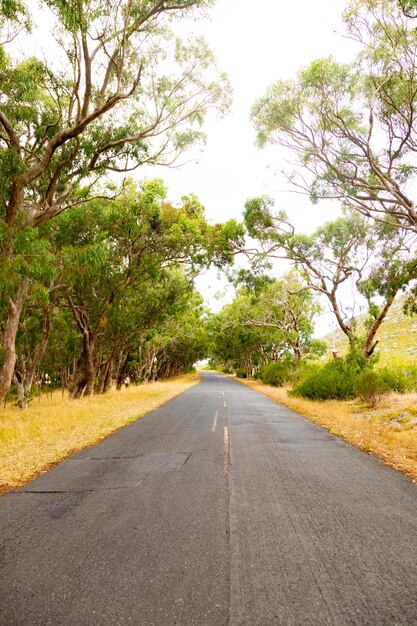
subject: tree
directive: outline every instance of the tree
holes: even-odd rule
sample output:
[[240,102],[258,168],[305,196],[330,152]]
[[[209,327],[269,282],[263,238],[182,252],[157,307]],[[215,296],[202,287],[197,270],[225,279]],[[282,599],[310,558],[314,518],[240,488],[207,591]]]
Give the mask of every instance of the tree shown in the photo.
[[237,293],[232,303],[226,305],[215,315],[209,321],[210,355],[213,362],[221,365],[228,371],[244,370],[247,375],[253,375],[258,368],[269,360],[275,344],[279,342],[278,335],[283,334],[275,328],[261,328],[249,323],[249,319],[253,313],[253,305],[251,295],[245,288],[241,288]]
[[313,338],[313,318],[319,308],[311,292],[304,289],[298,272],[291,271],[281,279],[274,279],[264,276],[258,281],[256,290],[245,287],[239,289],[235,298],[210,320],[209,329],[212,360],[229,370],[244,370],[248,376],[252,375],[264,365],[272,361],[287,360],[296,363],[305,355],[320,352],[323,346],[317,344]]
[[[177,296],[192,289],[192,282],[199,268],[209,265],[213,260],[222,263],[232,259],[231,253],[239,242],[242,232],[233,220],[220,227],[208,225],[204,217],[203,208],[194,197],[184,197],[180,207],[173,207],[166,199],[166,190],[161,180],[145,182],[140,189],[132,183],[126,186],[123,192],[115,201],[97,200],[91,204],[87,212],[84,207],[75,208],[56,219],[54,225],[54,241],[57,251],[62,287],[62,301],[72,314],[82,341],[69,386],[72,397],[92,394],[98,373],[129,348],[134,352],[135,340],[141,343],[143,334],[147,334],[164,320],[167,314],[175,312]],[[174,268],[181,268],[181,277],[175,281]]]
[[3,45],[0,49],[0,215],[1,273],[9,278],[1,296],[7,304],[7,313],[2,324],[3,362],[0,372],[0,399],[4,398],[10,385],[16,359],[15,340],[25,300],[33,285],[33,267],[23,272],[19,258],[22,252],[28,259],[33,253],[29,245],[22,251],[21,242],[37,227],[72,207],[85,205],[95,196],[103,194],[102,177],[108,172],[126,172],[146,163],[172,164],[188,147],[203,139],[201,126],[208,109],[226,110],[229,100],[229,88],[225,76],[218,73],[211,53],[201,38],[187,44],[175,39],[169,31],[169,17],[188,15],[191,11],[210,6],[210,0],[162,0],[113,3],[108,1],[68,2],[45,0],[41,8],[54,17],[54,33],[49,39],[58,43],[56,54],[51,54],[48,61],[33,57],[20,60],[5,51],[13,42],[12,30],[27,26],[28,10],[23,2],[3,2],[0,23],[3,33]]
[[183,287],[177,282],[168,313],[153,329],[142,343],[138,344],[129,356],[126,371],[133,380],[146,381],[178,375],[189,371],[195,362],[207,356],[206,312],[203,306],[203,300],[200,294],[193,291],[188,283],[188,289],[183,277]]
[[315,61],[292,80],[277,82],[253,107],[252,116],[257,132],[259,146],[277,144],[289,150],[296,158],[298,166],[296,171],[288,174],[289,181],[316,203],[320,198],[337,199],[347,208],[355,210],[365,216],[392,226],[417,232],[417,212],[412,185],[416,176],[417,126],[415,116],[417,93],[417,76],[415,70],[415,60],[417,52],[417,32],[414,24],[402,12],[397,0],[356,0],[349,3],[344,15],[349,36],[359,42],[362,49],[355,62],[349,65],[337,63],[332,57]]
[[[323,225],[311,235],[298,234],[284,212],[273,213],[273,200],[263,197],[247,201],[245,208],[245,222],[250,236],[258,240],[262,246],[252,255],[255,265],[271,258],[287,258],[293,261],[304,277],[308,288],[326,297],[339,326],[347,338],[352,350],[359,349],[367,360],[371,357],[378,343],[376,335],[397,294],[417,277],[417,263],[414,258],[409,256],[409,246],[414,244],[414,236],[410,237],[408,231],[402,232],[397,228],[381,225],[365,219],[354,213]],[[361,294],[367,306],[364,336],[360,336],[352,310],[348,311],[341,302],[346,298],[346,287],[354,291],[353,299]]]
[[407,17],[413,18],[417,17],[417,0],[399,0],[400,6],[402,10]]
[[258,327],[269,328],[275,328],[283,332],[284,344],[280,350],[285,351],[291,350],[295,363],[300,361],[303,355],[307,354],[318,345],[311,339],[314,330],[313,319],[322,310],[314,298],[312,291],[307,288],[299,272],[291,270],[280,279],[271,279],[266,282],[261,290],[254,299],[252,316],[246,322]]

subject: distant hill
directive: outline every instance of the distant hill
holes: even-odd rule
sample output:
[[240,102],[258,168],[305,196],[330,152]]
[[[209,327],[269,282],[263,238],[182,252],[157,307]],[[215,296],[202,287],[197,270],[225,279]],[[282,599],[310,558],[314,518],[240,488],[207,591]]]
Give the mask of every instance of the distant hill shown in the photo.
[[[417,363],[417,315],[411,316],[404,315],[403,310],[404,299],[400,299],[393,304],[388,315],[381,326],[377,335],[379,342],[377,349],[380,351],[380,364],[386,364],[394,361],[411,362]],[[346,354],[348,343],[344,335],[339,329],[334,332],[334,346],[341,355]],[[329,347],[330,351],[333,346],[333,335],[330,333],[324,337]],[[359,326],[364,318],[358,318]]]

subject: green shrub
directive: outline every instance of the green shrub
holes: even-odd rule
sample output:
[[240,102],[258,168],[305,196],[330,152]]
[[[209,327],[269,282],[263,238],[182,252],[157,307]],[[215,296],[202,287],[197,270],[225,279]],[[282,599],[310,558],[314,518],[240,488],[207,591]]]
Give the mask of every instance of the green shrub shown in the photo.
[[385,394],[389,391],[389,387],[380,374],[372,370],[366,370],[357,376],[354,385],[354,390],[356,395],[370,406],[375,407]]
[[405,371],[399,368],[382,367],[378,369],[378,374],[381,379],[385,384],[388,389],[397,393],[403,394],[411,390],[410,386],[410,382],[407,378]]
[[293,366],[293,364],[287,361],[277,361],[275,362],[271,362],[263,366],[259,372],[259,378],[266,384],[278,387],[282,386],[285,381],[286,381]]
[[285,368],[281,363],[277,362],[271,362],[261,368],[260,373],[260,377],[263,383],[278,387],[283,384],[285,372]]
[[338,359],[327,363],[319,369],[310,374],[299,384],[291,391],[293,395],[304,397],[314,400],[323,400],[334,399],[343,400],[355,397],[354,387],[354,383],[357,373],[357,366],[342,359]]
[[378,373],[384,381],[390,390],[401,394],[413,391],[416,389],[417,383],[417,367],[410,365],[408,365],[403,368],[386,366],[378,369]]
[[302,361],[295,366],[287,375],[286,382],[289,382],[293,387],[298,386],[308,378],[322,370],[323,363],[316,361],[305,360],[307,361]]
[[239,368],[236,372],[236,377],[240,378],[245,379],[248,377],[246,370]]

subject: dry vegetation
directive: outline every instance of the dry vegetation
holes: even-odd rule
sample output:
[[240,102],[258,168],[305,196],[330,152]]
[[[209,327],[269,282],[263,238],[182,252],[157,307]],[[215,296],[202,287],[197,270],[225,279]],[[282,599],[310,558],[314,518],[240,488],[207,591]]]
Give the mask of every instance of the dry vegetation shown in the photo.
[[403,472],[417,482],[417,394],[409,394],[401,395],[393,394],[386,396],[376,409],[370,409],[358,401],[338,401],[330,400],[322,402],[316,402],[289,396],[286,389],[273,387],[257,381],[236,379],[243,383],[292,409],[328,429],[331,433],[339,436],[362,450],[380,457],[385,463]]
[[112,432],[151,411],[189,388],[200,380],[200,374],[190,374],[165,381],[124,388],[119,392],[112,388],[107,394],[94,396],[75,401],[63,398],[60,391],[33,401],[32,405],[25,411],[11,406],[0,412],[0,493],[21,485],[75,451],[98,442]]

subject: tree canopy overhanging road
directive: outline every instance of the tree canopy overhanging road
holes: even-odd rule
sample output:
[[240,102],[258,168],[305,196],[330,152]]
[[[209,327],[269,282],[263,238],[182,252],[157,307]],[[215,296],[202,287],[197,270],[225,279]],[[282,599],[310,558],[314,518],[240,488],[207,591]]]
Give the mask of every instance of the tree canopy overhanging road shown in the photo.
[[201,384],[93,447],[85,449],[27,485],[0,499],[1,557],[0,623],[11,625],[64,624],[217,625],[362,624],[411,625],[417,622],[417,489],[411,481],[374,458],[356,450],[312,423],[239,383],[214,373],[206,373]]

